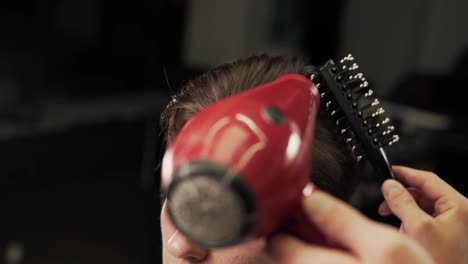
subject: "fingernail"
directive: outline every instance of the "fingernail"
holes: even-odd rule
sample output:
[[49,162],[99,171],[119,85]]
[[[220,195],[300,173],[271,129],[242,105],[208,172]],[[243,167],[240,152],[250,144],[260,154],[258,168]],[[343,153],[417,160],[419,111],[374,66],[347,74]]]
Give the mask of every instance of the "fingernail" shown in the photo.
[[388,180],[384,182],[383,187],[383,191],[385,196],[389,197],[389,198],[394,196],[400,192],[401,188],[400,184],[393,180]]
[[304,188],[302,192],[303,192],[303,196],[306,197],[310,196],[315,189],[314,185],[312,183],[308,183],[305,188]]

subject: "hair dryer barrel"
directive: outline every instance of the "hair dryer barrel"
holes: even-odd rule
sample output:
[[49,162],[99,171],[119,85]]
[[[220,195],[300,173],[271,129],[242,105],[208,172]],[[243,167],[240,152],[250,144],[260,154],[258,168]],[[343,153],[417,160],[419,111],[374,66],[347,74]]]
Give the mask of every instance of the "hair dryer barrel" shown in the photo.
[[185,236],[202,247],[220,247],[236,244],[252,237],[267,236],[282,228],[301,210],[302,192],[309,182],[316,117],[319,105],[319,96],[316,87],[309,79],[297,74],[287,74],[274,81],[219,101],[207,107],[192,118],[179,133],[168,149],[163,159],[162,172],[162,187],[167,189],[167,208],[173,222]]

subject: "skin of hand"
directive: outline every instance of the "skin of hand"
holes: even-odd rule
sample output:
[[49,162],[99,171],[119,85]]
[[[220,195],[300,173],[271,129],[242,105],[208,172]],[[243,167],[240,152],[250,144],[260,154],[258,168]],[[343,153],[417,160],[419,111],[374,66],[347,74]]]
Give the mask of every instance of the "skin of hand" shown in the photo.
[[331,248],[313,244],[308,244],[294,237],[282,234],[274,236],[267,244],[267,253],[278,263],[299,264],[306,263],[343,264],[372,263],[388,264],[399,263],[410,263],[414,264],[421,263],[432,264],[434,263],[427,252],[413,240],[400,233],[392,227],[375,222],[367,218],[350,206],[326,193],[316,190],[305,198],[303,206],[306,213],[310,219],[327,238],[340,248]]
[[[468,263],[468,199],[434,173],[401,166],[394,166],[393,170],[397,180],[386,180],[381,187],[385,200],[379,207],[379,214],[383,216],[393,214],[401,220],[400,231],[414,239],[421,244],[437,263],[449,263],[453,264]],[[405,188],[402,183],[409,187]]]

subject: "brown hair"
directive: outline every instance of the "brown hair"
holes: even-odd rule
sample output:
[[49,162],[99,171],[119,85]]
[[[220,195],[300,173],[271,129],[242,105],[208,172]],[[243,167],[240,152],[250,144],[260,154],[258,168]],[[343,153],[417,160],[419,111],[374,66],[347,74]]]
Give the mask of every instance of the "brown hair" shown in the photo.
[[[289,73],[297,73],[310,77],[314,67],[306,64],[304,60],[296,56],[271,56],[262,54],[252,56],[224,64],[211,70],[184,84],[178,93],[174,96],[161,116],[161,123],[164,133],[164,142],[168,145],[189,119],[206,106],[221,99],[274,80],[280,76]],[[347,201],[354,190],[357,182],[355,170],[355,161],[345,144],[344,139],[340,138],[336,132],[336,128],[327,117],[319,113],[316,126],[311,179],[319,188]]]

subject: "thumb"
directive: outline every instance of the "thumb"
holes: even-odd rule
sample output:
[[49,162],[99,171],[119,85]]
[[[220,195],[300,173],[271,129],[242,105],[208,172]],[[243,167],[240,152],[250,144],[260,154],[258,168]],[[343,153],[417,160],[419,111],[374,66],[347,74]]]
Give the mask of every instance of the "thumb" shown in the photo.
[[304,199],[304,208],[306,213],[310,219],[325,236],[329,239],[352,251],[356,255],[368,255],[369,250],[378,250],[376,247],[375,238],[378,237],[384,241],[393,233],[388,231],[383,227],[369,220],[359,212],[350,206],[326,193],[316,190]]
[[402,221],[405,226],[411,225],[413,223],[417,220],[420,220],[431,217],[420,208],[411,194],[398,182],[394,180],[386,180],[382,186],[382,192],[384,196],[386,202],[390,210],[394,214]]

